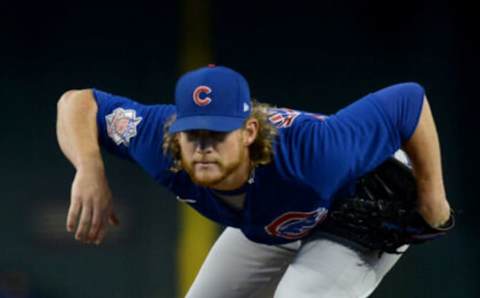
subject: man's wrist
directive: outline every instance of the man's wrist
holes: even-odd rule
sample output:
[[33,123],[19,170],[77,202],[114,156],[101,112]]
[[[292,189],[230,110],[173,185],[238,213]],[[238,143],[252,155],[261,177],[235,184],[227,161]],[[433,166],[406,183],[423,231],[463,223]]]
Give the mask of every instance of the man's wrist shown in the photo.
[[445,224],[449,219],[451,210],[448,202],[445,196],[444,192],[436,193],[438,192],[433,192],[427,193],[419,191],[418,194],[418,209],[417,209],[427,223],[433,228],[437,228]]
[[452,229],[455,225],[455,218],[454,214],[453,209],[450,209],[450,212],[449,217],[444,223],[437,227],[436,228],[436,229],[441,230],[448,230]]
[[77,172],[78,171],[84,171],[89,170],[104,171],[104,164],[102,159],[100,155],[92,155],[92,156],[81,158],[83,159],[78,160],[76,167]]

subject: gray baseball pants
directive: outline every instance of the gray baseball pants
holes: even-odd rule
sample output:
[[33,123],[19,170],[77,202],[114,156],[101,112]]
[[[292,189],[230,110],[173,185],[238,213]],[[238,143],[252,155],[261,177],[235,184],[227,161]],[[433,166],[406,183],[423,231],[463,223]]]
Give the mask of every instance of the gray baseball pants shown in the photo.
[[338,298],[347,297],[368,297],[374,290],[386,274],[394,265],[401,255],[384,253],[379,256],[378,251],[371,251],[350,242],[317,232],[306,240],[298,241],[282,245],[266,245],[253,242],[246,238],[239,229],[227,227],[213,246],[199,272],[186,297],[191,298],[207,298],[268,297],[283,298],[332,297]]

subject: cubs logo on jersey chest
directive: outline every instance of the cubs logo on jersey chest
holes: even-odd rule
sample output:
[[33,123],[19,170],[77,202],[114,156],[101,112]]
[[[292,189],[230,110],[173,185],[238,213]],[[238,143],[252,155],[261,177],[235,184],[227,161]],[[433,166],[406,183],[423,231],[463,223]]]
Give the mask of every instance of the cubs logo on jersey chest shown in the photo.
[[312,228],[313,228],[325,219],[328,212],[326,208],[322,207],[310,212],[287,212],[283,214],[278,217],[265,227],[265,231],[272,236],[279,237],[291,240],[301,238],[309,233]]

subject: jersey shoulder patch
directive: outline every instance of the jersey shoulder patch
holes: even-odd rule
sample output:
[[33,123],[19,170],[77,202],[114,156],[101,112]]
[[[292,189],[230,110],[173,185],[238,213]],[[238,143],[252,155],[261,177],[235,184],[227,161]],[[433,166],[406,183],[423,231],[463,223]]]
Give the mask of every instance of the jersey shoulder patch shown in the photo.
[[130,109],[116,108],[112,113],[106,116],[107,132],[109,137],[118,145],[122,144],[128,147],[131,139],[137,135],[137,128],[138,124],[142,121],[142,117],[136,117],[136,110]]
[[310,118],[323,121],[328,117],[326,115],[295,110],[288,108],[272,108],[268,110],[268,118],[269,122],[277,128],[286,128],[292,126],[297,119],[303,114],[302,118]]
[[301,113],[301,112],[292,109],[286,108],[271,108],[268,112],[268,119],[272,125],[273,125],[277,128],[285,128],[289,127],[293,124],[295,120]]

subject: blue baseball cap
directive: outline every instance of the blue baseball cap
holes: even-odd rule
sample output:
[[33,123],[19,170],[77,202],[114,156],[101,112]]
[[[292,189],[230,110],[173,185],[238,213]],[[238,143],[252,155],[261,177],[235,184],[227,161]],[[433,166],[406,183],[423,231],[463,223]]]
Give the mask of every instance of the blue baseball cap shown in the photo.
[[242,127],[244,122],[249,116],[251,112],[252,106],[249,87],[245,78],[237,72],[229,68],[221,66],[210,65],[192,71],[185,74],[177,81],[175,93],[175,101],[177,113],[175,122],[169,127],[169,132],[173,133],[190,130],[206,130],[222,132],[228,132]]

